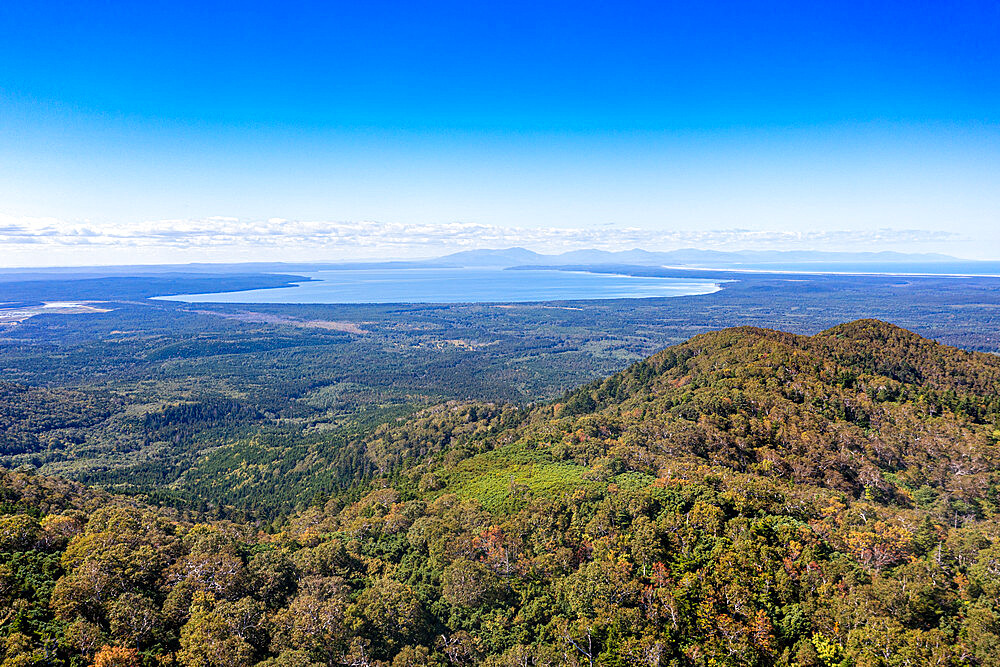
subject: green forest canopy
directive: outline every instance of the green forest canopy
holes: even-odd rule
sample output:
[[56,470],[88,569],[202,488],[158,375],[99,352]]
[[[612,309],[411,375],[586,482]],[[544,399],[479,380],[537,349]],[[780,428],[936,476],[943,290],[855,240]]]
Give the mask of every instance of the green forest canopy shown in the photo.
[[[30,472],[0,471],[0,623],[5,667],[17,665],[480,665],[1000,665],[1000,357],[943,346],[882,322],[864,319],[808,337],[742,327],[697,337],[535,408],[455,400],[405,415],[344,441],[353,454],[341,463],[366,473],[280,518],[228,520],[152,504]],[[43,415],[7,408],[4,436],[25,443],[53,432]],[[68,391],[43,398],[61,418],[86,431],[90,398]],[[264,460],[231,468],[223,484],[234,489],[258,476],[293,474]],[[3,395],[9,405],[49,405],[18,400],[27,389],[8,388]]]

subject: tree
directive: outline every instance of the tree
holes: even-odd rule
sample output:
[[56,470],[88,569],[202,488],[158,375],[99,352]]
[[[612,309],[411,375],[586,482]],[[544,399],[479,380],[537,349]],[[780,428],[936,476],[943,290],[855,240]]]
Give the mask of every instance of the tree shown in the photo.
[[94,659],[93,667],[140,667],[141,663],[138,651],[134,648],[129,648],[118,646],[104,646],[96,655]]
[[348,611],[353,621],[353,629],[358,635],[372,639],[372,655],[383,658],[390,657],[412,639],[417,638],[422,619],[422,610],[419,602],[411,588],[390,578],[382,578],[371,581]]
[[162,629],[163,620],[158,608],[150,599],[142,595],[133,593],[127,593],[120,596],[109,605],[109,618],[111,634],[118,639],[127,640],[134,648],[142,648],[153,641],[155,636]]
[[300,583],[300,592],[293,598],[288,607],[275,614],[270,621],[273,647],[278,650],[303,650],[318,660],[329,661],[346,649],[345,643],[349,637],[345,616],[349,600],[349,588],[340,577],[310,577]]
[[493,571],[479,563],[459,558],[445,569],[442,576],[442,596],[451,604],[466,607],[477,607],[494,604],[502,598],[503,590],[503,583]]
[[22,514],[16,514],[5,516],[0,516],[0,552],[24,551],[30,549],[39,537],[41,530],[38,520],[34,517]]
[[251,600],[241,600],[235,603],[217,602],[211,594],[196,593],[192,602],[190,619],[181,629],[179,659],[189,667],[247,667],[254,662],[256,650],[251,642],[260,621],[260,611]]

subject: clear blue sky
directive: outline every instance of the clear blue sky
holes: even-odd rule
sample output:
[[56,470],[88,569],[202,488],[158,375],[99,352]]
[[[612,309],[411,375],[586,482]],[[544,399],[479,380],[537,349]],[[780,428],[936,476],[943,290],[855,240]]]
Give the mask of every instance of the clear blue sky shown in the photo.
[[[787,234],[806,231],[806,246],[848,238],[890,247],[1000,258],[1000,4],[995,2],[519,3],[210,3],[12,2],[0,4],[0,251],[21,265],[71,253],[106,261],[130,254],[153,260],[258,258],[257,241],[289,234],[288,258],[430,253],[450,243],[445,223],[475,225],[460,243],[491,245],[520,237],[539,246],[559,245],[538,228],[565,228],[558,243],[596,245],[605,229],[609,246],[663,232],[663,246],[748,243],[746,234],[726,236],[725,230],[752,230],[766,243],[788,243]],[[376,221],[376,236],[393,242],[362,241],[356,224],[341,242],[308,248],[342,222]],[[234,238],[253,228],[253,244]]]

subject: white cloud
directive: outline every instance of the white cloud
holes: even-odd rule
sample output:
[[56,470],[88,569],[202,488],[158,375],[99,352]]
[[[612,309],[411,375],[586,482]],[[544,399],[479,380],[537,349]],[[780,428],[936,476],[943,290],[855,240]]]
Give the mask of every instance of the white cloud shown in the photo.
[[75,255],[93,250],[106,260],[109,251],[121,251],[124,261],[167,255],[175,259],[181,252],[199,260],[203,255],[243,257],[248,252],[257,257],[263,252],[273,259],[299,259],[321,256],[340,259],[365,256],[406,257],[465,249],[522,246],[541,251],[559,251],[583,248],[618,250],[638,247],[655,250],[689,247],[724,249],[884,249],[903,246],[910,247],[958,240],[962,237],[952,232],[886,228],[873,230],[795,231],[734,229],[664,231],[637,227],[608,226],[597,228],[535,227],[500,226],[460,222],[425,224],[285,220],[280,218],[245,220],[229,217],[216,217],[101,224],[45,218],[18,217],[0,214],[0,246],[22,258],[60,250],[73,250]]

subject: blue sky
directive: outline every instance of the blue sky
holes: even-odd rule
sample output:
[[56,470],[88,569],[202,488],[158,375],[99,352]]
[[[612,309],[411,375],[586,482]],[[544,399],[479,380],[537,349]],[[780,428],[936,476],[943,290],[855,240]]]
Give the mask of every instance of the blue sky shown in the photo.
[[1000,5],[985,2],[829,3],[336,3],[143,3],[14,1],[0,4],[0,264],[259,259],[309,259],[429,255],[458,248],[522,243],[543,251],[585,246],[812,247],[835,250],[837,243],[1000,259]]

